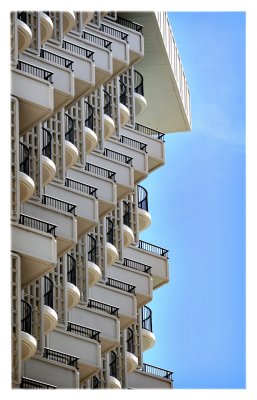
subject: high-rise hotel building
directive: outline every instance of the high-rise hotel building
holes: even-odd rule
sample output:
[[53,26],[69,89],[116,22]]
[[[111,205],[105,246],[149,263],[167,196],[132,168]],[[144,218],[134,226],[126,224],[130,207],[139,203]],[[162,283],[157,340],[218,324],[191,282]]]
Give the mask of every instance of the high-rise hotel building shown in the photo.
[[162,243],[150,243],[140,240],[140,233],[151,224],[151,216],[148,207],[148,195],[143,183],[148,174],[165,164],[165,133],[189,131],[191,126],[190,97],[187,81],[166,12],[46,12],[23,11],[11,13],[11,238],[12,388],[77,388],[90,389],[113,388],[173,388],[172,372],[162,369],[162,365],[154,366],[144,363],[144,352],[155,344],[151,310],[147,305],[158,292],[158,288],[169,281],[168,250],[161,247]]

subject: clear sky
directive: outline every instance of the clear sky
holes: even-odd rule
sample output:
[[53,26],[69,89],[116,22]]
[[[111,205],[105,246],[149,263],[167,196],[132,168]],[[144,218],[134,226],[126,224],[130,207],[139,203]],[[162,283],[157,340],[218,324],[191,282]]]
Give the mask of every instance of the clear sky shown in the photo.
[[152,226],[140,235],[142,239],[170,250],[170,283],[154,291],[154,300],[149,304],[153,311],[153,327],[157,342],[153,348],[144,353],[144,362],[174,371],[174,388],[245,388],[245,382],[245,14],[228,12],[181,13],[168,13],[190,89],[193,127],[192,132],[166,135],[166,165],[151,174],[143,183],[149,194],[149,208],[152,218]]

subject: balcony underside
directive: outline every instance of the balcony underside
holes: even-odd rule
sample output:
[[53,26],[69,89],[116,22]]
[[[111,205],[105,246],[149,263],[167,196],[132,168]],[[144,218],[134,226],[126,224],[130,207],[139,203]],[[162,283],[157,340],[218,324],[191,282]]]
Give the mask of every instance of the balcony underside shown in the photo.
[[58,318],[57,314],[54,309],[46,305],[44,305],[43,317],[44,335],[48,334],[48,333],[56,328],[58,322]]
[[32,40],[32,34],[31,30],[28,25],[19,19],[17,19],[18,39],[18,52],[21,53],[27,49],[30,45]]
[[24,360],[28,359],[34,355],[36,351],[37,347],[37,342],[35,338],[31,335],[26,332],[22,331],[21,332],[21,356],[22,360]]
[[76,17],[73,11],[63,11],[63,35],[65,35],[70,32],[75,25],[76,23]]
[[20,202],[23,203],[24,203],[29,200],[32,196],[35,190],[35,185],[33,180],[26,174],[20,171],[19,173],[20,193]]

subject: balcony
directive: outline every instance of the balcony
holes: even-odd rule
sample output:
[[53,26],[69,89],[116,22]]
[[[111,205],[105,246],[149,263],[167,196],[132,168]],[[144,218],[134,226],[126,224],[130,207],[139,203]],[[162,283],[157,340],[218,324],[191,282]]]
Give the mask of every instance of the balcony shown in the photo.
[[145,351],[153,347],[154,346],[156,341],[155,336],[153,333],[152,324],[152,312],[150,308],[146,306],[143,306],[141,310],[141,317],[142,327],[141,331],[142,339],[142,350]]
[[152,276],[153,280],[153,288],[155,289],[161,286],[169,281],[168,255],[168,250],[162,248],[158,246],[139,240],[139,247],[131,246],[124,249],[124,257],[132,260],[136,260],[140,263],[145,264],[151,267]]
[[148,211],[148,193],[146,189],[139,185],[137,186],[138,202],[138,231],[142,231],[146,229],[150,226],[151,222],[151,216],[149,212]]
[[131,214],[130,205],[128,202],[124,201],[123,202],[123,243],[124,247],[128,247],[134,240],[134,236],[133,232],[131,228]]
[[26,377],[22,377],[22,380],[20,386],[21,389],[57,389],[57,387],[44,382],[34,380]]
[[173,381],[172,376],[173,372],[169,371],[144,363],[143,364],[143,369],[135,371],[128,375],[128,385],[133,388],[136,389],[171,389],[173,386]]
[[90,298],[87,307],[80,305],[70,311],[70,318],[74,323],[89,326],[100,332],[101,349],[102,355],[111,350],[119,344],[120,336],[120,323],[117,317],[118,315],[118,308],[111,305],[100,302]]
[[40,33],[41,45],[43,45],[51,38],[53,31],[53,23],[48,14],[50,14],[45,12],[40,12]]
[[[99,302],[110,304],[115,307],[119,308],[119,313],[118,315],[120,323],[120,328],[123,329],[129,325],[135,322],[137,318],[137,305],[135,296],[132,293],[122,289],[115,286],[105,285],[99,283],[89,289],[89,297]],[[132,290],[134,289],[130,286],[132,285],[123,285]],[[111,283],[115,280],[109,281]]]
[[52,136],[51,132],[47,129],[43,127],[42,130],[42,138],[43,142],[42,147],[42,185],[45,186],[53,180],[55,176],[56,172],[56,167],[53,161],[51,160],[52,156]]
[[77,286],[77,276],[76,278],[77,273],[76,269],[77,269],[76,263],[76,259],[70,255],[68,253],[67,258],[67,279],[66,286],[68,298],[68,308],[71,309],[75,307],[79,304],[80,298],[80,292]]
[[120,80],[119,82],[120,86],[120,98],[119,96],[120,101],[119,105],[120,123],[121,127],[122,127],[127,123],[128,123],[130,118],[130,114],[129,110],[127,106],[127,93],[126,95],[127,88],[125,84]]
[[57,243],[54,235],[56,226],[34,218],[21,214],[19,223],[12,223],[12,227],[11,238],[12,238],[11,249],[20,255],[21,259],[21,284],[22,288],[32,283],[54,269],[57,261]]
[[47,335],[48,333],[56,328],[58,321],[58,317],[53,307],[53,283],[51,279],[45,276],[44,279],[44,306],[43,317],[44,335]]
[[111,389],[121,389],[121,384],[119,380],[118,380],[117,361],[117,355],[115,351],[111,351],[109,357],[109,374],[107,378],[108,380],[108,388]]
[[65,139],[65,167],[66,169],[70,169],[77,161],[79,157],[79,154],[77,149],[74,144],[74,123],[73,118],[71,118],[66,112],[65,115],[66,128]]
[[19,60],[17,65],[17,69],[13,69],[11,72],[11,94],[19,99],[19,133],[22,134],[37,125],[42,121],[50,117],[54,109],[54,95],[52,83],[52,72],[24,62]]
[[135,108],[135,112],[136,116],[138,116],[144,112],[147,106],[147,102],[144,96],[144,82],[143,75],[139,72],[135,70],[134,71],[134,92]]
[[19,158],[20,166],[19,179],[20,199],[20,203],[24,203],[31,198],[33,194],[35,189],[35,185],[33,180],[32,179],[29,175],[30,171],[29,154],[30,152],[29,147],[24,144],[25,143],[20,142],[19,145]]
[[98,139],[96,134],[94,131],[94,110],[92,106],[87,102],[85,100],[85,117],[86,115],[85,122],[85,126],[86,146],[86,154],[88,154],[92,152],[96,147],[98,143]]
[[25,360],[33,356],[36,351],[37,347],[37,343],[36,339],[32,336],[32,306],[23,300],[21,300],[21,346],[22,360]]
[[25,12],[18,12],[17,15],[17,20],[18,40],[18,50],[19,54],[26,50],[30,45],[32,41],[32,34],[31,30],[27,24],[27,13]]
[[114,245],[114,228],[112,220],[108,217],[106,219],[106,240],[107,260],[107,266],[109,266],[113,264],[118,260],[119,256],[117,248]]
[[76,367],[76,362],[78,358],[71,355],[55,351],[54,349],[44,348],[43,358],[41,355],[35,355],[24,363],[24,374],[31,380],[42,380],[52,386],[56,386],[60,389],[79,389],[79,373]]
[[74,26],[75,26],[76,22],[76,17],[73,11],[63,11],[62,16],[63,14],[63,36],[64,36],[71,31]]
[[88,235],[88,282],[88,286],[91,287],[95,285],[102,277],[102,273],[101,270],[97,264],[97,258],[96,254],[97,248],[97,244],[95,239],[92,235]]
[[104,107],[103,109],[104,113],[103,117],[104,121],[104,136],[105,140],[108,140],[113,134],[115,130],[115,123],[112,117],[111,102],[111,97],[109,93],[105,90],[103,90],[104,98]]
[[74,181],[70,179],[66,178],[66,182],[65,186],[53,183],[49,184],[46,189],[46,194],[49,196],[61,199],[65,202],[75,204],[76,206],[77,232],[77,237],[80,237],[91,229],[98,224],[98,203],[94,195],[94,188],[89,187],[79,182]]
[[138,366],[138,357],[136,357],[134,353],[135,353],[134,334],[132,329],[131,328],[127,328],[127,333],[126,348],[126,352],[127,372],[129,372],[129,373],[135,370]]

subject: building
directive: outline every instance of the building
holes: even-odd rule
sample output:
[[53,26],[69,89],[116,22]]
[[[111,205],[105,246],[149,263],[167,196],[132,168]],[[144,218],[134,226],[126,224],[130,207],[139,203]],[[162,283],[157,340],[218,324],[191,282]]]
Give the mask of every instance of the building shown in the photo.
[[164,133],[190,130],[191,125],[189,89],[166,12],[25,12],[11,13],[11,209],[12,239],[11,243],[12,295],[12,388],[171,388],[173,384],[172,372],[143,363],[143,353],[155,344],[151,311],[147,304],[157,294],[156,289],[169,281],[168,250],[139,239],[139,233],[150,225],[151,217],[148,207],[148,193],[140,183],[153,171],[165,164]]

